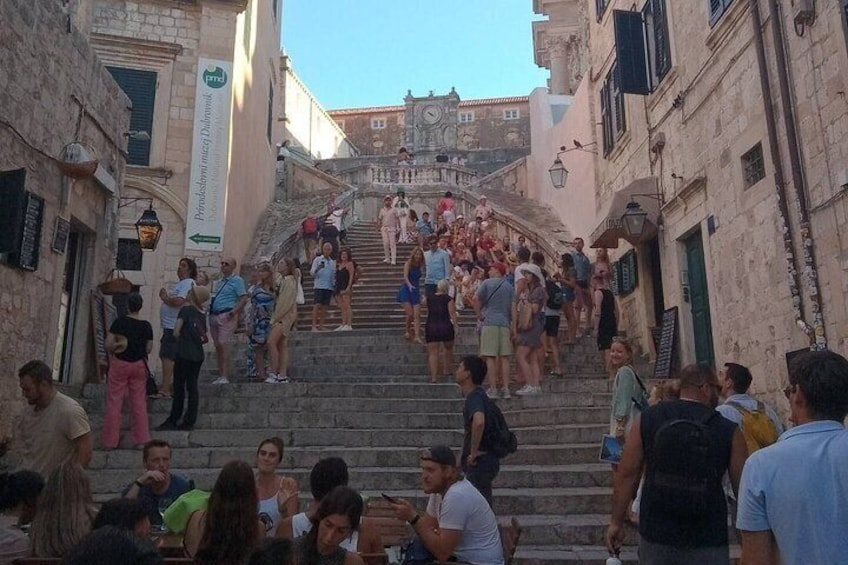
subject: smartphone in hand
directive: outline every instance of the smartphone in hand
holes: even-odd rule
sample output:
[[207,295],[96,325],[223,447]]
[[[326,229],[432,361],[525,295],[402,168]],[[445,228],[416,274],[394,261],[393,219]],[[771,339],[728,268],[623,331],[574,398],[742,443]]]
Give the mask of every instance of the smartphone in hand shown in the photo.
[[384,493],[381,493],[381,495],[384,499],[393,504],[397,504],[398,503],[397,499],[394,498]]

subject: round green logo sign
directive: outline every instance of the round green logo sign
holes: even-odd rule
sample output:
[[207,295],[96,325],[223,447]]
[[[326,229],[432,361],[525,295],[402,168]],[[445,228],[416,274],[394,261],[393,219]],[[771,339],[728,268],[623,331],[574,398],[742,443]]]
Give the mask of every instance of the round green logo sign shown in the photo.
[[211,65],[203,72],[202,77],[204,82],[209,88],[217,89],[226,85],[228,77],[224,69],[215,65]]

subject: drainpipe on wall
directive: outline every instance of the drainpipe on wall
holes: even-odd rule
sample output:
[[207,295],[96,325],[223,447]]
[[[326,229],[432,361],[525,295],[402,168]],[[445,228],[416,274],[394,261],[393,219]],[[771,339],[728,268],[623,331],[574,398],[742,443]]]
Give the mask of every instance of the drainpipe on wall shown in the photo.
[[789,212],[786,196],[786,190],[778,143],[777,129],[763,38],[761,32],[762,24],[759,6],[759,0],[749,0],[760,81],[763,100],[770,154],[774,169],[774,179],[777,196],[778,212],[778,219],[783,239],[787,272],[787,280],[790,290],[796,323],[809,338],[811,347],[815,342],[815,333],[813,328],[803,319],[802,300],[799,288],[795,253],[791,227],[789,220]]
[[786,57],[787,46],[783,32],[783,22],[777,0],[768,0],[777,67],[778,81],[782,108],[786,131],[795,200],[798,207],[800,219],[800,233],[802,238],[806,281],[813,315],[813,335],[810,336],[812,349],[819,350],[827,349],[827,342],[821,304],[821,296],[815,259],[813,237],[811,232],[809,214],[806,199],[806,189],[800,153],[795,116],[793,111]]

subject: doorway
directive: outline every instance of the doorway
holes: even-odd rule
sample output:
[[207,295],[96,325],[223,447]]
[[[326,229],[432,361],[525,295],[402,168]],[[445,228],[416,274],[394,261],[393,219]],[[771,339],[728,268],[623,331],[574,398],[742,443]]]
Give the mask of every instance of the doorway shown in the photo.
[[684,241],[689,282],[690,296],[690,304],[692,319],[696,360],[697,363],[714,367],[715,363],[709,299],[702,237],[700,229]]
[[84,249],[84,236],[72,226],[69,234],[64,266],[58,323],[57,341],[55,349],[53,369],[53,378],[63,383],[70,383],[71,379],[72,365],[71,358],[74,350],[75,328],[80,311],[80,289],[83,269]]

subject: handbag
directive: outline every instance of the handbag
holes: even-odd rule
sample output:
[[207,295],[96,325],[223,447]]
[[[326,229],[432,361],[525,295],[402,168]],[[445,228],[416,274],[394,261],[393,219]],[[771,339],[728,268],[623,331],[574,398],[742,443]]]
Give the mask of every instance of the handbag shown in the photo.
[[526,296],[522,296],[517,302],[517,330],[520,332],[530,330],[533,326],[533,308]]
[[158,386],[155,380],[149,367],[147,359],[145,357],[144,363],[147,374],[146,385],[146,395],[149,397],[154,397],[158,396],[159,391]]
[[304,291],[299,277],[297,279],[296,304],[301,305],[305,305],[305,300]]
[[129,294],[132,290],[132,282],[126,278],[123,272],[119,269],[116,268],[111,270],[104,281],[98,285],[98,288],[103,295]]

